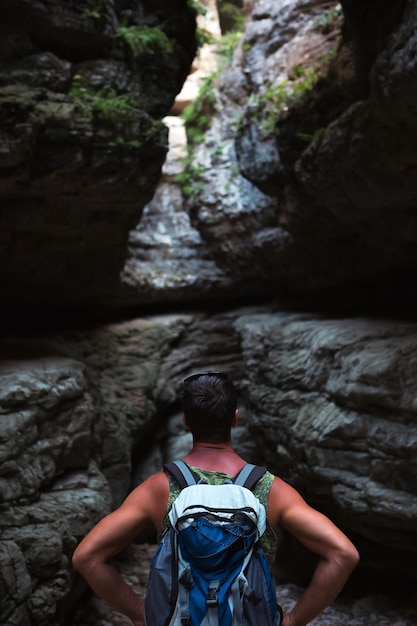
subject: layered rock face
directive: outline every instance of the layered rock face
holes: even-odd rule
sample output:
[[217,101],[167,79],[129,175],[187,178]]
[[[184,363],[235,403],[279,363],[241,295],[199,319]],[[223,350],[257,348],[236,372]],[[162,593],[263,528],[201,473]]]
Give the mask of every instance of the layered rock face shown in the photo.
[[[5,624],[52,624],[65,618],[65,598],[70,597],[73,584],[70,561],[79,534],[85,532],[93,520],[98,521],[111,506],[111,495],[109,487],[97,464],[97,414],[83,365],[73,360],[44,354],[2,361],[0,368],[1,385],[0,436],[1,472],[0,482],[1,498],[0,586],[1,592],[1,622]],[[2,346],[3,358],[8,347]]]
[[343,527],[348,527],[362,550],[362,565],[378,572],[397,572],[397,576],[417,576],[415,565],[415,519],[417,501],[414,452],[417,440],[416,405],[416,324],[382,322],[366,319],[312,319],[303,315],[276,315],[244,316],[238,322],[249,381],[248,400],[251,411],[251,426],[270,466],[300,489],[315,506],[326,512]]
[[[3,341],[1,377],[1,562],[1,586],[5,593],[1,616],[2,623],[52,624],[72,614],[81,589],[68,561],[75,546],[93,524],[126,496],[131,486],[161,467],[162,462],[185,453],[191,443],[177,423],[182,378],[201,369],[221,369],[233,376],[239,391],[240,428],[235,437],[236,448],[250,461],[263,463],[298,488],[310,504],[325,512],[353,538],[362,553],[362,566],[368,587],[373,579],[399,581],[405,585],[416,581],[417,524],[416,459],[417,432],[415,398],[417,325],[412,323],[280,313],[266,309],[239,309],[216,315],[184,314],[141,319],[86,331],[58,333],[23,342]],[[311,563],[284,536],[278,558],[279,581],[305,580]]]
[[[244,38],[224,72],[213,77],[208,109],[212,117],[203,141],[186,154],[180,121],[169,124],[180,139],[178,154],[165,159],[168,132],[161,124],[184,80],[195,51],[195,16],[188,1],[59,3],[21,0],[1,4],[0,101],[2,148],[0,155],[0,305],[4,317],[57,308],[56,324],[66,308],[96,307],[98,318],[111,306],[115,320],[125,319],[128,305],[131,319],[94,326],[60,324],[59,330],[40,331],[38,317],[24,334],[17,320],[12,336],[0,338],[0,623],[15,625],[127,623],[100,605],[78,603],[85,587],[69,565],[73,549],[95,522],[123,500],[130,489],[166,460],[184,454],[191,442],[180,426],[181,379],[197,370],[216,369],[228,372],[238,385],[240,425],[235,434],[236,449],[252,462],[264,464],[298,488],[306,499],[337,522],[359,547],[363,560],[354,580],[391,590],[394,580],[415,589],[417,540],[416,445],[417,325],[412,321],[366,317],[360,306],[393,304],[398,313],[415,285],[414,28],[417,18],[415,0],[397,2],[292,0],[245,2],[250,13]],[[415,595],[390,612],[370,602],[317,624],[364,626],[416,626]],[[253,296],[279,297],[282,293],[301,296],[304,312],[313,298],[314,310],[354,306],[361,316],[283,312],[278,303],[209,313],[208,306],[220,307],[239,296],[248,303]],[[311,561],[282,535],[277,570],[281,582],[307,579]],[[135,548],[121,566],[142,594],[146,583],[145,554]],[[144,317],[142,307],[152,304],[164,309],[164,315]],[[175,177],[188,172],[191,193],[186,193]],[[178,311],[185,301],[194,305],[191,313]]]
[[389,299],[408,301],[415,282],[416,191],[413,173],[415,167],[413,89],[415,71],[412,30],[415,23],[414,2],[381,3],[346,3],[348,20],[344,20],[341,7],[327,2],[256,2],[241,45],[220,80],[214,116],[204,144],[197,147],[193,157],[193,168],[202,170],[196,179],[203,189],[191,207],[192,222],[209,245],[219,265],[229,274],[246,278],[256,291],[262,284],[265,291],[314,294],[330,303],[368,305],[378,299],[378,307]]
[[[173,173],[150,206],[167,148],[167,132],[159,120],[169,110],[190,66],[195,52],[195,17],[184,2],[115,4],[66,6],[24,2],[5,6],[1,55],[0,92],[3,117],[3,172],[0,188],[4,228],[1,236],[3,309],[22,303],[39,308],[85,305],[105,307],[161,305],[171,302],[287,294],[324,300],[328,306],[383,306],[388,301],[408,305],[415,282],[415,203],[413,131],[413,2],[360,3],[311,0],[269,2],[253,3],[242,42],[224,72],[213,77],[208,110],[211,121],[204,140],[179,167],[188,171],[191,199],[181,195]],[[178,234],[166,243],[157,231],[163,221],[176,228],[168,212],[176,219]],[[152,207],[140,221],[144,205]],[[138,235],[132,230],[138,221]]]
[[1,307],[16,310],[24,305],[41,309],[94,302],[116,284],[125,259],[128,233],[139,220],[144,206],[153,195],[167,148],[167,131],[160,118],[168,111],[188,72],[195,53],[195,15],[187,6],[186,0],[174,2],[79,2],[75,3],[18,1],[2,3],[0,10],[1,35],[0,52],[0,103],[1,127],[0,188],[2,231],[0,237],[1,272],[0,279]]

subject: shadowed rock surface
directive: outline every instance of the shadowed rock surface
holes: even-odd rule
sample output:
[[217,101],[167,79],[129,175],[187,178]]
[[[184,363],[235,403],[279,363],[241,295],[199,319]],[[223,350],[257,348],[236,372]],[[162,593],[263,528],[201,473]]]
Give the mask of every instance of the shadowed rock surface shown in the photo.
[[139,221],[143,208],[153,195],[167,149],[167,130],[160,119],[168,112],[188,73],[195,53],[195,15],[188,9],[186,1],[164,2],[153,8],[150,2],[94,3],[87,1],[72,3],[19,0],[3,3],[0,9],[0,112],[1,124],[0,189],[2,230],[0,237],[0,300],[4,316],[10,308],[12,315],[24,306],[39,310],[79,305],[90,306],[117,284],[125,261],[128,233]]
[[[228,372],[238,384],[240,425],[234,434],[236,447],[249,461],[265,464],[300,490],[307,500],[334,519],[357,544],[363,558],[346,596],[312,623],[328,626],[416,626],[417,478],[417,378],[415,314],[397,316],[411,302],[416,277],[414,54],[417,2],[385,1],[266,0],[244,3],[252,11],[231,63],[213,79],[210,127],[190,153],[192,193],[185,194],[176,177],[184,171],[185,136],[180,120],[166,117],[195,56],[195,17],[186,1],[69,3],[17,0],[0,7],[0,220],[0,314],[8,323],[0,338],[0,622],[12,626],[127,624],[97,599],[87,601],[85,586],[69,565],[74,547],[96,521],[120,503],[130,490],[164,461],[184,454],[191,442],[180,423],[181,379],[197,370],[216,369]],[[311,571],[312,559],[282,533],[276,571],[282,605],[291,606]],[[133,546],[119,557],[122,571],[142,594],[154,545]],[[119,30],[140,27],[152,36],[146,47],[133,50]],[[235,301],[249,305],[257,297],[268,304],[236,308]],[[149,306],[158,307],[161,315],[144,316]],[[138,539],[153,542],[151,530]],[[165,160],[170,127],[170,157]]]
[[[239,389],[241,425],[234,444],[249,460],[265,464],[298,488],[307,500],[337,522],[359,546],[363,560],[356,579],[380,580],[412,587],[417,579],[416,562],[417,495],[415,487],[416,409],[415,405],[417,329],[415,323],[278,313],[269,307],[262,309],[237,309],[220,315],[195,313],[146,318],[94,329],[44,335],[20,344],[20,355],[2,363],[1,374],[2,513],[1,530],[3,585],[10,591],[2,615],[30,615],[34,624],[46,624],[54,612],[71,611],[80,589],[69,564],[70,552],[95,521],[124,499],[132,484],[137,484],[167,460],[183,454],[191,443],[183,433],[178,416],[181,380],[196,369],[220,369],[232,375]],[[282,583],[294,580],[304,583],[312,563],[283,535],[277,563],[278,580]],[[10,354],[14,341],[2,343],[2,354]],[[7,571],[22,572],[11,579]]]
[[[42,2],[5,6],[0,75],[3,146],[1,187],[3,227],[1,238],[3,316],[10,308],[21,314],[22,303],[40,312],[66,305],[96,313],[95,306],[114,309],[191,301],[275,296],[280,293],[302,298],[309,306],[319,299],[335,309],[410,305],[415,287],[416,256],[414,115],[413,101],[415,1],[374,2],[337,4],[328,0],[267,0],[253,5],[242,40],[224,71],[213,76],[205,139],[192,150],[188,166],[179,160],[176,171],[166,171],[151,205],[167,149],[167,132],[161,121],[175,100],[193,60],[195,18],[180,0],[174,3],[107,4],[98,17],[88,3],[62,9],[58,3],[47,10]],[[134,54],[121,33],[138,26],[163,33],[146,51]],[[190,167],[191,196],[183,197],[175,176]],[[175,222],[178,231],[162,242],[159,226],[172,227]],[[25,19],[17,20],[18,8]]]
[[[414,2],[397,2],[377,16],[370,3],[363,10],[379,35],[373,46],[364,46],[351,21],[361,22],[351,6],[350,23],[344,23],[342,12],[334,3],[301,1],[256,3],[242,41],[231,62],[214,85],[217,98],[210,127],[204,143],[193,151],[193,168],[200,169],[195,186],[202,186],[197,198],[190,203],[192,222],[208,245],[219,266],[228,274],[245,280],[254,292],[301,294],[335,307],[402,305],[412,302],[415,276],[416,191],[412,173],[415,169],[414,128],[413,89],[414,63],[412,25],[416,23]],[[364,82],[364,67],[369,68]]]

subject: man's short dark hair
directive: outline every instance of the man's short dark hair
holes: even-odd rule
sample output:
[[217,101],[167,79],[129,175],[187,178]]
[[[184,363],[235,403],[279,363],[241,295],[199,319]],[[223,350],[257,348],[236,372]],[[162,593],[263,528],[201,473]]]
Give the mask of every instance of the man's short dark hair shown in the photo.
[[237,407],[237,392],[231,379],[221,372],[204,372],[199,374],[195,374],[185,379],[183,385],[183,394],[182,401],[184,414],[187,424],[193,435],[194,440],[215,443],[221,443],[228,442],[230,438],[230,431]]

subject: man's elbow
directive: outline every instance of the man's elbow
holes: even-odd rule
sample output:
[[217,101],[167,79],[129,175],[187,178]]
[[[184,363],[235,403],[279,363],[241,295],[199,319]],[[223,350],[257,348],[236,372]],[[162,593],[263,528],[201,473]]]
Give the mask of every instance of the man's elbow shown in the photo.
[[341,555],[341,559],[344,569],[349,572],[353,570],[358,564],[360,560],[360,556],[358,551],[354,545],[350,543],[343,548]]
[[91,560],[87,552],[78,546],[74,552],[72,558],[72,565],[82,576],[87,572],[91,565]]

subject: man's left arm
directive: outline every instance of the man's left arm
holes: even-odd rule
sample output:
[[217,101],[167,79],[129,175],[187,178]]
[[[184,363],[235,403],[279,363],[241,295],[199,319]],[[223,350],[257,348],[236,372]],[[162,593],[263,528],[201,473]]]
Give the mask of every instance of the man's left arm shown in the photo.
[[327,607],[340,592],[359,559],[359,555],[355,547],[347,537],[325,516],[316,510],[310,507],[294,489],[279,479],[275,479],[269,498],[269,509],[271,510],[272,522],[276,521],[306,547],[318,556],[319,560],[309,584],[291,611],[285,615],[282,626],[305,626]]

